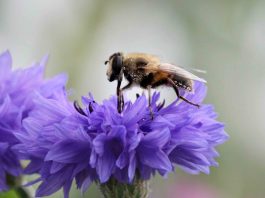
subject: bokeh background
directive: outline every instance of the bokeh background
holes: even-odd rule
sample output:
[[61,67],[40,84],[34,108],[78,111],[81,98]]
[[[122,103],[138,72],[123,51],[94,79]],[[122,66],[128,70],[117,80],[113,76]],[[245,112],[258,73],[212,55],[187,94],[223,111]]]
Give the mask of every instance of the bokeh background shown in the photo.
[[[220,167],[211,169],[211,175],[190,176],[178,170],[167,179],[157,176],[151,181],[152,191],[151,198],[265,198],[265,104],[265,0],[181,0],[157,1],[81,0],[77,1],[51,0],[40,1],[30,0],[25,1],[7,0],[0,0],[0,51],[11,50],[15,67],[25,67],[49,52],[50,58],[47,70],[47,77],[63,72],[69,73],[69,81],[68,88],[72,88],[72,99],[79,99],[80,95],[86,95],[90,90],[98,102],[114,94],[116,83],[109,83],[105,77],[106,68],[103,64],[110,54],[117,51],[132,52],[145,52],[157,55],[170,62],[192,68],[207,70],[207,74],[198,74],[208,81],[208,95],[205,102],[214,104],[219,115],[219,119],[226,124],[226,129],[230,136],[230,140],[218,149],[221,156],[218,160]],[[93,185],[83,197],[101,197],[98,189]],[[172,90],[162,89],[163,96],[169,101],[173,100],[175,96]],[[82,197],[73,184],[71,197]],[[59,192],[52,197],[62,197],[62,192]]]

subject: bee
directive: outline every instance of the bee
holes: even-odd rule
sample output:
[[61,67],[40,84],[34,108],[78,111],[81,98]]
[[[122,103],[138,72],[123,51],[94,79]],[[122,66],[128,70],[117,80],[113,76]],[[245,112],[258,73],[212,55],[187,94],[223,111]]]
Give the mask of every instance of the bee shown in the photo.
[[[116,92],[118,97],[118,111],[121,112],[123,107],[123,99],[122,92],[129,88],[133,85],[137,85],[144,89],[148,89],[148,94],[149,108],[151,103],[151,88],[156,88],[160,86],[165,86],[172,87],[176,93],[177,97],[188,103],[197,107],[200,105],[192,102],[180,95],[179,88],[192,93],[193,89],[194,81],[198,81],[206,83],[206,81],[187,71],[181,67],[168,63],[164,63],[156,56],[150,54],[142,53],[126,53],[118,52],[111,55],[107,61],[105,61],[105,65],[108,64],[108,68],[106,74],[110,82],[117,80],[117,88]],[[120,89],[121,83],[123,79],[123,75],[129,83]],[[150,109],[151,113],[152,115],[152,109]]]

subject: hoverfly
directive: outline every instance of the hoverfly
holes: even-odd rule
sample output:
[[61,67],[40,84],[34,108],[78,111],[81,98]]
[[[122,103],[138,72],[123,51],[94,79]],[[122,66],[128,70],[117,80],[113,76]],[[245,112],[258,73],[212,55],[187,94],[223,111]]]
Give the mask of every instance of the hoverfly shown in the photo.
[[[125,54],[121,52],[118,52],[111,55],[107,61],[105,61],[105,65],[109,63],[107,71],[108,80],[112,82],[112,81],[117,80],[118,82],[117,86],[118,106],[118,111],[121,112],[123,107],[123,99],[122,92],[129,88],[133,85],[137,85],[144,89],[148,89],[149,106],[150,108],[151,98],[151,88],[154,88],[165,85],[173,88],[177,96],[184,101],[199,108],[199,104],[196,104],[180,95],[179,89],[184,89],[185,91],[192,92],[193,90],[193,81],[199,81],[205,83],[207,82],[204,79],[200,78],[184,69],[178,66],[168,63],[164,63],[156,56],[148,54],[142,53],[129,53]],[[128,84],[121,88],[120,89],[123,76],[128,80]]]

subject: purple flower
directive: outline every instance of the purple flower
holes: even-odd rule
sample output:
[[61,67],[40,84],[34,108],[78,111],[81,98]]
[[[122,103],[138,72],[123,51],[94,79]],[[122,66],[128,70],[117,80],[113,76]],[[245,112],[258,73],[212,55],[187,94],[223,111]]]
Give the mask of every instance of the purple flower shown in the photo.
[[54,97],[64,90],[64,86],[67,78],[63,75],[57,76],[49,80],[43,80],[44,68],[47,61],[47,57],[43,58],[40,63],[37,63],[26,69],[18,69],[12,72],[12,59],[10,53],[7,51],[0,55],[0,191],[7,190],[8,188],[6,181],[7,175],[18,176],[21,174],[22,170],[17,156],[12,149],[13,146],[19,143],[18,139],[14,136],[14,132],[20,130],[22,126],[22,120],[27,117],[34,106],[33,99],[37,93],[47,98],[52,98]]
[[[21,142],[16,147],[25,158],[32,161],[26,169],[26,173],[39,173],[41,177],[37,180],[42,182],[37,190],[36,197],[49,195],[63,187],[65,196],[68,197],[71,184],[75,178],[77,186],[83,193],[92,182],[103,183],[107,182],[112,178],[124,183],[131,183],[135,177],[148,181],[156,172],[164,176],[173,171],[175,167],[179,167],[191,174],[196,174],[200,172],[209,173],[209,166],[217,166],[215,159],[218,155],[215,147],[227,140],[228,137],[224,130],[224,125],[216,120],[216,114],[211,105],[202,105],[199,109],[178,99],[166,107],[158,102],[160,94],[154,93],[152,97],[152,106],[155,119],[151,119],[146,96],[142,95],[134,103],[126,99],[124,110],[120,115],[117,110],[117,97],[112,97],[101,104],[96,103],[92,96],[82,98],[84,108],[77,108],[62,95],[56,98],[48,99],[39,95],[35,100],[35,108],[23,122],[23,132],[17,133]],[[206,87],[202,84],[195,84],[195,94],[187,94],[185,97],[196,103],[201,103],[206,93]]]
[[[87,133],[91,136],[93,144],[91,159],[91,165],[96,168],[99,179],[101,183],[107,182],[111,176],[122,182],[131,182],[136,175],[143,179],[150,179],[151,175],[157,172],[163,176],[173,171],[175,166],[179,167],[191,174],[197,174],[200,172],[209,173],[209,167],[218,165],[214,158],[218,156],[215,146],[220,144],[227,140],[228,137],[224,130],[224,125],[214,119],[217,117],[211,105],[202,105],[199,109],[178,99],[167,107],[158,104],[159,94],[155,93],[152,99],[152,106],[154,113],[154,120],[151,119],[146,97],[144,95],[140,97],[133,103],[127,100],[123,113],[119,114],[116,109],[116,98],[104,101],[102,105],[98,105],[89,101],[84,100],[84,105],[93,109],[92,113],[86,107],[87,122]],[[206,92],[206,87],[200,83],[195,84],[195,94],[189,94],[185,97],[196,103],[201,103],[205,96]]]

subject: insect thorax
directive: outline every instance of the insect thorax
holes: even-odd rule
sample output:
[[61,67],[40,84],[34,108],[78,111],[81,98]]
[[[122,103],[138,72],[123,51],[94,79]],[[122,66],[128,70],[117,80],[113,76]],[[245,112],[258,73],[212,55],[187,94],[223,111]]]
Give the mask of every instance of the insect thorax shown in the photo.
[[145,76],[145,73],[144,72],[140,70],[135,70],[130,68],[126,68],[125,66],[124,70],[124,74],[125,78],[129,81],[133,81],[134,83],[139,84]]

